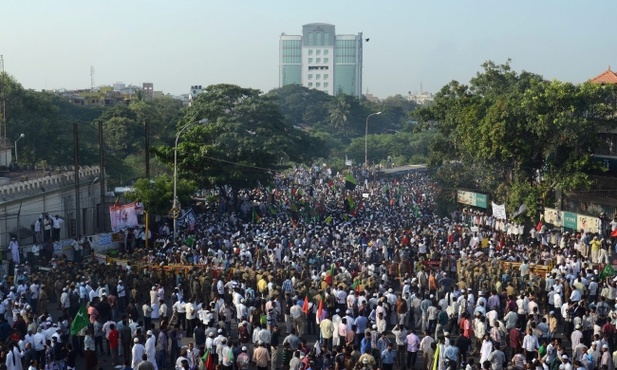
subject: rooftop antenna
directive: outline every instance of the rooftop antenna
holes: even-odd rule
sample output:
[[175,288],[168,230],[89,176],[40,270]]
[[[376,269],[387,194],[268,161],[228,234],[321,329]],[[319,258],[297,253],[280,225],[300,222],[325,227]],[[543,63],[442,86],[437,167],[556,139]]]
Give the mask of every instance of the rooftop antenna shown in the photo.
[[93,65],[91,65],[90,70],[91,87],[91,91],[94,91],[95,83],[95,78],[94,80],[95,73],[95,69]]

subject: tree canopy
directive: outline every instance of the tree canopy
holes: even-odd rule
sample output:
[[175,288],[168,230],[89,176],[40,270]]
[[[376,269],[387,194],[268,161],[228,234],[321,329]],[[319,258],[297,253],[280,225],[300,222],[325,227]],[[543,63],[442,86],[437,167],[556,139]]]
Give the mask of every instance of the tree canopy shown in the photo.
[[[615,127],[614,115],[617,101],[617,90],[615,86],[602,86],[589,83],[577,84],[555,81],[547,81],[539,75],[523,71],[519,73],[512,70],[509,61],[500,65],[490,61],[482,65],[483,69],[466,85],[453,80],[436,94],[434,105],[416,110],[413,115],[419,120],[421,128],[436,128],[441,135],[431,144],[431,165],[447,173],[451,172],[443,167],[453,166],[463,166],[468,172],[473,168],[481,168],[489,174],[482,176],[476,171],[471,183],[458,185],[491,193],[500,201],[505,201],[512,210],[527,199],[545,195],[556,188],[571,190],[587,186],[590,182],[589,174],[595,165],[591,159],[599,128],[608,126]],[[454,179],[442,178],[452,184]]]
[[[275,172],[283,168],[288,161],[301,162],[308,161],[317,150],[316,141],[305,132],[285,123],[274,96],[263,94],[258,90],[226,84],[208,86],[185,112],[177,127],[178,131],[186,125],[191,125],[181,139],[178,146],[178,171],[182,176],[196,181],[199,186],[204,187],[215,185],[230,185],[235,188],[254,185],[258,182],[268,183]],[[156,154],[169,164],[173,159],[173,146],[158,147]],[[202,119],[208,119],[208,124],[197,124]]]

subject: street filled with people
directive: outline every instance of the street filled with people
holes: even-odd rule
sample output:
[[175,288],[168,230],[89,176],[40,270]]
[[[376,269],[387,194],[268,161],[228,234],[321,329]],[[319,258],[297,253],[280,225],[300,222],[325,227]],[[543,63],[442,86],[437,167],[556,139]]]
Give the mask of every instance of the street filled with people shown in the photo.
[[386,175],[359,170],[346,175],[333,173],[327,166],[299,167],[277,175],[271,185],[218,195],[216,203],[194,205],[194,219],[173,224],[166,219],[150,228],[151,238],[143,238],[143,229],[126,229],[118,258],[101,263],[77,239],[71,251],[45,262],[15,263],[15,273],[0,283],[3,298],[0,308],[0,356],[6,369],[100,369],[309,370],[478,369],[613,370],[617,355],[617,294],[612,264],[617,216],[597,234],[497,219],[482,209],[460,208],[443,217],[435,213],[438,187],[424,171]]

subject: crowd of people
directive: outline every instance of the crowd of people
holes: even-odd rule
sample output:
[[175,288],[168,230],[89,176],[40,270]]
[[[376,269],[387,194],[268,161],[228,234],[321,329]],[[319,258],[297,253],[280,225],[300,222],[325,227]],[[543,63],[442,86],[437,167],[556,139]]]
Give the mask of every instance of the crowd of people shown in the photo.
[[[425,173],[413,172],[390,177],[361,172],[345,177],[319,165],[278,175],[271,186],[239,191],[236,203],[222,194],[218,203],[197,211],[194,222],[181,222],[175,242],[169,235],[169,225],[162,225],[150,248],[137,244],[124,248],[123,263],[102,264],[80,254],[52,258],[50,267],[35,268],[30,264],[18,265],[12,282],[6,279],[0,283],[4,299],[0,305],[0,354],[7,369],[73,369],[83,359],[85,370],[114,366],[125,369],[285,370],[420,369],[428,370],[481,369],[614,370],[617,313],[615,281],[609,260],[613,250],[610,228],[594,236],[579,229],[569,232],[524,226],[495,218],[479,210],[461,209],[444,218],[434,214],[437,187]],[[81,327],[74,327],[84,314],[88,322]],[[617,218],[608,225],[617,230]]]

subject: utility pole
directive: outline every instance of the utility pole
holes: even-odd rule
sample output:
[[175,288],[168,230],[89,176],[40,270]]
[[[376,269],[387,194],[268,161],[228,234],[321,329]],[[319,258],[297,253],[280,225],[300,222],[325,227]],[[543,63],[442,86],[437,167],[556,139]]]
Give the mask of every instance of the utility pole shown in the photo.
[[145,123],[145,173],[146,179],[150,180],[150,149],[149,151],[150,143],[150,135],[149,124],[149,120],[146,120]]
[[100,120],[98,124],[99,144],[99,158],[100,176],[99,174],[100,182],[100,192],[99,219],[99,229],[101,232],[106,230],[105,214],[106,202],[105,204],[106,194],[106,186],[105,171],[104,167],[105,163],[104,158],[104,145],[103,128],[103,124]]
[[74,164],[74,173],[75,195],[75,217],[76,225],[75,223],[76,232],[74,236],[80,236],[82,231],[81,226],[81,216],[80,187],[79,154],[78,129],[78,125],[75,121],[73,124],[74,156],[73,160]]

